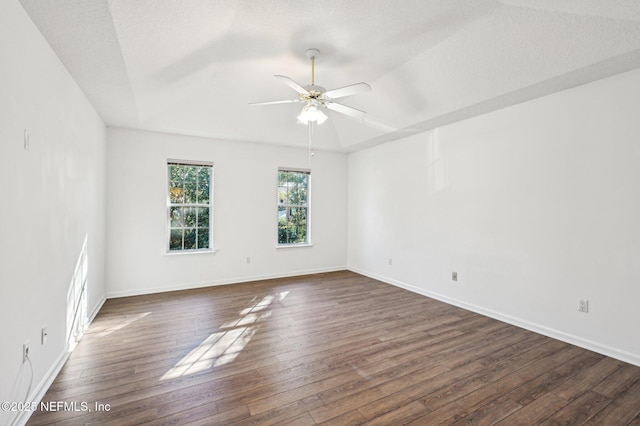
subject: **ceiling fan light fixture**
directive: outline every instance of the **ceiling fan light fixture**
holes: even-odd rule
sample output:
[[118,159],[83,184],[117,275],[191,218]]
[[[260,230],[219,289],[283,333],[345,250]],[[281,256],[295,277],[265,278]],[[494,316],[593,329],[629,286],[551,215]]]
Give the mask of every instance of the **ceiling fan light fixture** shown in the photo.
[[300,114],[297,118],[302,124],[308,125],[309,122],[315,122],[319,125],[325,122],[328,117],[322,111],[318,109],[317,105],[311,103],[304,106]]

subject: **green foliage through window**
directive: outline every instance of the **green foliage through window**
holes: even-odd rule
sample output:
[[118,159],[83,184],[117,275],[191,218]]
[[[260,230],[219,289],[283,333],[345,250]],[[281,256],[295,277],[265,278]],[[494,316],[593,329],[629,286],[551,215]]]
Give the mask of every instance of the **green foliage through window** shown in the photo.
[[278,175],[278,245],[309,243],[308,201],[309,191],[310,172],[305,171],[279,170]]
[[210,229],[212,166],[205,164],[198,165],[169,162],[168,166],[169,186],[168,190],[169,202],[169,251],[196,250],[210,249]]

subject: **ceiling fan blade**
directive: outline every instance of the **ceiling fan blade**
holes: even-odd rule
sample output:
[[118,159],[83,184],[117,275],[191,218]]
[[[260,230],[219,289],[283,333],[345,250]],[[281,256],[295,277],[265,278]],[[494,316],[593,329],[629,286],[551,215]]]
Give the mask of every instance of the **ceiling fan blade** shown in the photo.
[[356,118],[363,118],[366,116],[366,112],[334,102],[328,102],[324,104],[328,109],[350,116]]
[[370,91],[371,87],[366,83],[363,82],[324,92],[323,96],[333,99],[349,96]]
[[263,102],[254,102],[248,104],[250,105],[270,105],[274,104],[293,103],[302,102],[302,100],[298,99],[294,99],[290,100],[271,101]]
[[277,78],[280,80],[284,83],[289,86],[293,89],[298,93],[304,95],[309,95],[309,93],[306,89],[290,78],[285,76],[279,75],[277,75],[273,76]]

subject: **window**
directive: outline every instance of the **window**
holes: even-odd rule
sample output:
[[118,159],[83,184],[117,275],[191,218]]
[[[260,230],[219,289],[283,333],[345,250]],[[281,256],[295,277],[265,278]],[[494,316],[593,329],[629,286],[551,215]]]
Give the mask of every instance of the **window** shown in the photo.
[[211,246],[212,178],[212,163],[197,163],[185,161],[170,161],[168,163],[168,227],[169,231],[168,242],[168,251],[170,252],[210,250]]
[[310,242],[309,229],[309,190],[310,172],[307,170],[301,170],[279,169],[278,174],[278,245],[303,244],[307,244]]

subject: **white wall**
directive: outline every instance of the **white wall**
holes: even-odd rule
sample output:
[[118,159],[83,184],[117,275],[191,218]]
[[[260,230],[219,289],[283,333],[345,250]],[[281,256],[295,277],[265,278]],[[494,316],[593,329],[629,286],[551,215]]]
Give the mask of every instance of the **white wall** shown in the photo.
[[[107,278],[109,296],[119,296],[220,284],[346,268],[346,155],[320,151],[313,157],[311,185],[312,247],[277,249],[277,205],[276,203],[278,166],[308,168],[308,150],[121,129],[108,129]],[[213,246],[218,253],[166,255],[166,225],[167,159],[212,161],[214,165],[214,215]],[[245,261],[246,257],[252,258],[248,265]]]
[[[46,382],[65,356],[67,327],[67,297],[86,238],[87,267],[80,278],[88,284],[87,295],[88,314],[100,306],[105,294],[104,277],[105,126],[41,35],[32,23],[17,0],[0,1],[0,183],[0,401],[24,400],[31,375],[28,364],[22,364],[22,343],[29,339],[34,372],[31,395],[46,389]],[[30,133],[31,151],[24,150],[24,129]],[[40,336],[43,325],[48,327],[48,342],[42,346]],[[11,422],[12,413],[1,411],[0,424]]]
[[[640,69],[499,111],[395,142],[349,155],[349,235],[348,266],[354,270],[486,314],[640,365],[640,309],[640,118]],[[589,314],[577,313],[577,299],[589,299]],[[451,281],[451,271],[458,271],[458,283]]]

